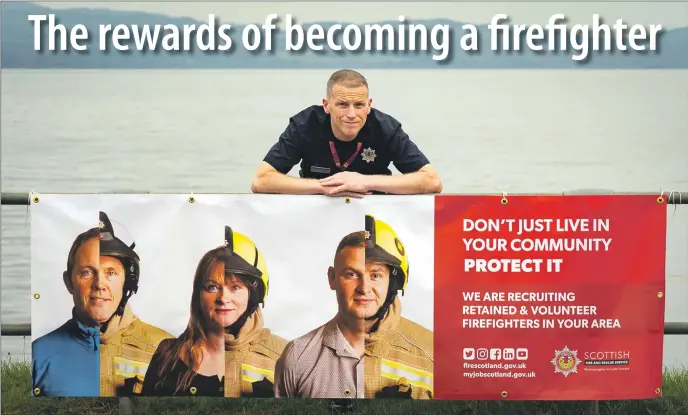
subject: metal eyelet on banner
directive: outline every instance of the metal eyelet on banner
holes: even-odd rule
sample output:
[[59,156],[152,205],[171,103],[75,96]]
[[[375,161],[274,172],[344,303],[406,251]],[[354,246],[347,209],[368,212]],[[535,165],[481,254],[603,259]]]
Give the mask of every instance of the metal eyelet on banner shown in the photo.
[[40,395],[40,388],[36,388],[33,390],[34,394],[35,395]]
[[40,200],[38,193],[37,193],[32,190],[29,193],[29,200],[33,202],[34,203],[38,203]]
[[195,198],[193,195],[193,194],[189,196],[188,199],[189,203],[194,203],[196,199]]
[[659,298],[663,298],[663,291],[662,293],[661,291],[657,293],[657,297]]
[[190,389],[190,393],[195,395],[197,391],[196,387],[191,387]]
[[351,199],[347,197],[346,199],[345,197],[345,203],[349,204],[351,201]]
[[661,394],[661,388],[656,388],[655,392],[657,395]]
[[663,204],[665,199],[664,200],[663,194],[664,196],[664,192],[660,189],[660,194],[657,199],[656,199],[659,204]]
[[502,205],[506,205],[508,203],[507,196],[507,192],[500,188],[497,189],[500,190],[502,194],[502,198],[501,198],[500,202]]
[[36,299],[39,299],[40,298],[40,294],[38,293],[36,293],[32,296]]
[[501,397],[504,398],[506,398],[508,394],[507,395],[507,391],[502,391],[501,393]]

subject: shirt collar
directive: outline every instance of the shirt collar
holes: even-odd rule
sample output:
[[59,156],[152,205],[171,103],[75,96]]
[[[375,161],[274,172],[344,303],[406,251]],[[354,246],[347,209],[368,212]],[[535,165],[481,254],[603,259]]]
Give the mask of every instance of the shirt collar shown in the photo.
[[340,144],[349,145],[357,143],[363,140],[367,133],[369,128],[369,123],[368,118],[364,125],[359,132],[356,138],[349,142],[344,142],[337,139],[332,131],[331,118],[331,114],[325,114],[324,121],[322,127],[322,135],[326,141],[333,141]]
[[323,335],[322,344],[334,350],[337,355],[341,357],[352,357],[358,359],[360,358],[354,355],[352,349],[353,349],[344,336],[338,325],[336,315],[335,318],[331,319],[325,326],[323,330]]
[[80,345],[87,349],[98,350],[100,341],[100,329],[96,327],[89,327],[84,324],[78,319],[74,307],[72,310],[72,317],[70,320],[69,329],[73,339]]

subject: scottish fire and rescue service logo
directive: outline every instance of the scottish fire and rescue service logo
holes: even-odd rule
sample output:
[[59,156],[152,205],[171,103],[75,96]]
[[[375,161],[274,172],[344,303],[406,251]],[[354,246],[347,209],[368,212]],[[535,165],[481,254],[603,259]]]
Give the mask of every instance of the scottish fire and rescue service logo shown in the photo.
[[562,373],[566,377],[571,373],[577,373],[577,368],[581,361],[578,357],[576,350],[570,350],[567,346],[562,350],[555,350],[555,356],[550,362],[554,365],[555,373]]
[[369,163],[374,161],[375,157],[376,157],[375,150],[369,147],[365,149],[364,149],[362,154],[362,158],[365,162]]
[[394,241],[397,249],[400,255],[401,253],[402,257],[405,253],[405,250],[401,240],[395,237]]

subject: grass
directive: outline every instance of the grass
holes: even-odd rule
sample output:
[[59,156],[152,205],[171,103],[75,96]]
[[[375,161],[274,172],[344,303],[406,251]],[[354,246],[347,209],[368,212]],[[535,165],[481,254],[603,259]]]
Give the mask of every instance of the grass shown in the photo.
[[[330,401],[315,399],[291,400],[256,399],[190,398],[172,398],[134,398],[135,414],[167,414],[171,415],[220,414],[262,415],[267,414],[331,414]],[[590,404],[586,402],[516,401],[505,402],[497,401],[399,401],[364,400],[355,402],[351,414],[524,414],[532,415],[547,414],[584,414]],[[30,393],[31,387],[31,370],[29,362],[9,360],[2,362],[2,414],[120,414],[118,398],[33,398]],[[632,401],[599,401],[600,414],[652,414],[688,415],[688,370],[668,371],[664,376],[662,397],[657,399]]]

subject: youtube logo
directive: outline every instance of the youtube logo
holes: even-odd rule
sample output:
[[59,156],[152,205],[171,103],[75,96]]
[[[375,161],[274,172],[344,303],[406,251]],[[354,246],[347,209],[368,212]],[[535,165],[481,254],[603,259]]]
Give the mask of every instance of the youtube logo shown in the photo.
[[516,351],[516,359],[519,360],[527,360],[528,358],[528,349],[526,348],[518,348]]

